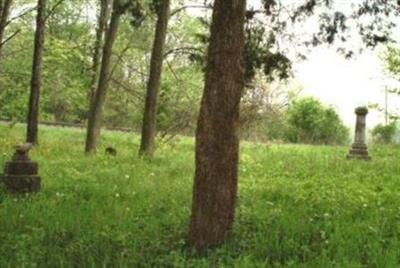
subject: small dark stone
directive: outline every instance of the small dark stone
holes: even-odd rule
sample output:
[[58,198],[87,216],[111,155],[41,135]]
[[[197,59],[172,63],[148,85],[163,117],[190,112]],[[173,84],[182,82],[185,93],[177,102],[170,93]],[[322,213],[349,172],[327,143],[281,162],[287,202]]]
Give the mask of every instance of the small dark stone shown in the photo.
[[117,150],[114,148],[112,147],[108,147],[105,149],[105,153],[109,155],[116,156],[117,154]]

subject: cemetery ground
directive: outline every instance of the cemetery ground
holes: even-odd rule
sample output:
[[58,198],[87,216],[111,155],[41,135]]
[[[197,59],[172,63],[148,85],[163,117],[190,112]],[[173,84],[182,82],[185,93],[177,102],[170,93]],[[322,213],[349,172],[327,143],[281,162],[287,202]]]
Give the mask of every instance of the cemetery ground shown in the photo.
[[[4,188],[0,190],[0,267],[400,267],[400,148],[392,146],[370,146],[371,161],[346,160],[349,147],[259,144],[243,142],[241,152],[239,194],[233,235],[224,246],[204,256],[192,255],[185,246],[191,208],[191,197],[194,168],[194,147],[192,139],[186,138],[159,146],[154,160],[140,159],[137,155],[139,138],[128,133],[104,132],[98,154],[94,156],[83,155],[84,130],[41,126],[40,146],[31,152],[31,158],[39,162],[42,187],[41,193],[21,198],[6,194]],[[0,164],[2,168],[12,155],[14,145],[24,140],[24,127],[0,125]],[[105,155],[104,150],[108,145],[117,148],[117,156]]]

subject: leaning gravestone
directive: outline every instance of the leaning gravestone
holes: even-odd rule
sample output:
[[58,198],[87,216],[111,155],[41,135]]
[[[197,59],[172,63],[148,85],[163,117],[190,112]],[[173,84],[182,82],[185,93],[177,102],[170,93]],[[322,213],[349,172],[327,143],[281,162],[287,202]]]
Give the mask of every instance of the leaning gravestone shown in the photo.
[[368,109],[365,107],[358,107],[355,111],[357,117],[356,122],[355,136],[355,140],[349,153],[347,157],[351,159],[357,158],[356,159],[370,160],[370,158],[368,154],[368,150],[366,142],[366,116],[368,113]]
[[30,160],[29,155],[29,151],[32,147],[30,143],[16,146],[16,150],[13,157],[11,161],[7,162],[5,166],[5,170],[3,178],[4,183],[8,191],[12,193],[30,193],[39,191],[41,186],[41,179],[38,174],[38,164]]

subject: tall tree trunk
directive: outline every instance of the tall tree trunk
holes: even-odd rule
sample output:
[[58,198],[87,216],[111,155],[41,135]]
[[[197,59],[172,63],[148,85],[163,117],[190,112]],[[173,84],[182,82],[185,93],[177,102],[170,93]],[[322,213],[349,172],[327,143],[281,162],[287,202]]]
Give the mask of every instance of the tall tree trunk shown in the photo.
[[158,16],[152,53],[149,79],[147,86],[147,90],[142,129],[141,143],[140,147],[139,154],[144,154],[151,157],[154,152],[154,147],[156,131],[156,122],[157,106],[159,95],[160,82],[161,80],[164,49],[170,12],[170,0],[159,1],[159,5],[157,8],[157,16]]
[[4,35],[6,27],[8,23],[8,20],[11,7],[12,3],[13,0],[0,0],[0,60],[1,60],[3,44]]
[[96,31],[96,39],[94,45],[93,57],[92,68],[92,79],[90,85],[90,90],[89,101],[91,102],[94,97],[94,93],[96,90],[99,77],[101,57],[101,49],[103,45],[104,33],[105,33],[108,20],[109,16],[110,4],[111,0],[100,0],[100,12],[98,18],[98,25]]
[[38,0],[38,6],[36,22],[36,29],[34,43],[34,51],[32,69],[31,86],[29,102],[29,109],[27,121],[27,142],[29,142],[36,145],[38,142],[38,128],[39,106],[41,83],[42,54],[44,45],[45,33],[46,6],[47,0]]
[[192,214],[189,237],[189,243],[200,252],[222,244],[232,228],[234,218],[238,179],[239,139],[238,135],[239,129],[239,108],[242,91],[244,87],[244,65],[243,61],[244,39],[244,23],[246,0],[215,0],[214,5],[210,39],[207,62],[204,93],[202,99],[196,135],[196,167],[193,193]]
[[105,43],[103,49],[102,61],[98,85],[97,89],[95,92],[93,100],[90,106],[90,110],[89,114],[88,123],[86,143],[85,150],[88,153],[93,153],[96,151],[97,141],[100,134],[102,116],[103,114],[103,108],[106,96],[109,81],[110,71],[110,64],[112,53],[112,49],[117,35],[120,18],[123,12],[122,7],[119,0],[114,0],[112,13],[110,22],[105,38]]

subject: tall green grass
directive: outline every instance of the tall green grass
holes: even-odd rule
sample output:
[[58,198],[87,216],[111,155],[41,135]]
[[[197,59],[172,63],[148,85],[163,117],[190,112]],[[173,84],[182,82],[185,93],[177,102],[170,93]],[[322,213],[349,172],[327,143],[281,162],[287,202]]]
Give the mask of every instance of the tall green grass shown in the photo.
[[[193,255],[184,246],[189,224],[194,163],[193,141],[187,138],[159,146],[154,160],[137,158],[139,137],[126,133],[104,132],[97,156],[84,156],[83,149],[85,133],[81,130],[41,127],[40,146],[32,152],[31,157],[39,162],[44,189],[38,194],[22,198],[11,196],[0,190],[0,267],[400,267],[400,147],[374,147],[369,150],[373,161],[346,160],[347,147],[276,145],[242,143],[239,194],[236,218],[233,235],[224,246],[204,256]],[[14,145],[24,140],[23,126],[11,128],[0,124],[0,166],[10,159]],[[103,153],[106,146],[114,146],[118,151],[116,158]]]

